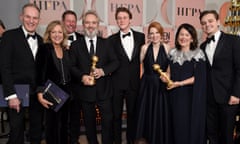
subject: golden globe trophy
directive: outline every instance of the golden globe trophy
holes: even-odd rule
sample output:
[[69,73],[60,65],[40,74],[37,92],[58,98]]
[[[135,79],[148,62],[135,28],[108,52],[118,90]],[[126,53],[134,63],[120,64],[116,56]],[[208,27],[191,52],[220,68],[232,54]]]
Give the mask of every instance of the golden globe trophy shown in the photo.
[[95,85],[96,83],[95,77],[94,77],[93,73],[96,68],[96,65],[98,61],[98,57],[95,55],[93,55],[92,58],[92,63],[90,75],[92,76],[92,80],[90,81],[90,85]]
[[167,76],[165,72],[163,72],[159,64],[153,64],[153,69],[158,72],[160,76],[162,76],[166,79],[167,83],[166,81],[167,84],[167,87],[170,88],[173,83],[173,81]]

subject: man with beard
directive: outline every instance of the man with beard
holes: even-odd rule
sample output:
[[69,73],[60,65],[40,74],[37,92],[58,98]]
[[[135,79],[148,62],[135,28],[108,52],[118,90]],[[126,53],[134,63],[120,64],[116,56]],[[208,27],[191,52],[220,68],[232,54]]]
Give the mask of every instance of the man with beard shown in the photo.
[[[99,23],[99,17],[95,11],[88,11],[84,14],[83,19],[84,37],[77,40],[72,43],[70,49],[70,56],[72,60],[72,66],[71,71],[73,86],[73,95],[75,100],[79,100],[81,102],[83,111],[84,122],[86,130],[87,139],[89,144],[97,144],[96,119],[96,113],[95,106],[97,105],[100,111],[101,118],[102,142],[104,144],[112,144],[112,138],[111,134],[112,128],[112,103],[111,99],[112,93],[112,85],[110,79],[110,74],[116,70],[119,64],[116,56],[113,51],[108,45],[107,40],[97,36]],[[98,57],[98,61],[96,63],[95,69],[90,68],[93,64],[92,58],[94,55]],[[92,80],[95,80],[95,84],[92,83]]]

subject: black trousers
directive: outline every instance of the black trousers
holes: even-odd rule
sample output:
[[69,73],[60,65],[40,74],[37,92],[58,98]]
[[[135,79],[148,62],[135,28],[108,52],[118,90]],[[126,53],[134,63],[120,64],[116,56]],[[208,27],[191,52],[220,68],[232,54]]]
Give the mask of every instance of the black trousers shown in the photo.
[[129,143],[133,143],[135,135],[135,118],[136,98],[138,94],[138,92],[137,91],[128,89],[129,90],[117,90],[114,92],[113,101],[113,128],[114,140],[115,144],[121,144],[122,142],[122,119],[123,105],[124,99],[124,97],[126,101],[127,115],[127,129],[126,134],[128,144]]
[[86,130],[86,133],[88,141],[89,144],[98,144],[97,138],[96,121],[96,112],[95,105],[97,105],[99,109],[101,118],[101,125],[102,143],[105,144],[110,144],[114,143],[112,141],[112,102],[113,101],[110,99],[105,100],[96,102],[90,102],[82,101],[82,106],[84,117],[84,122]]
[[78,142],[79,137],[80,133],[80,126],[81,128],[80,120],[81,116],[80,113],[81,115],[81,110],[82,108],[81,103],[79,99],[72,99],[70,102],[70,123],[69,121],[70,125],[70,144],[77,144]]
[[[38,101],[37,98],[36,94],[32,94],[31,96],[30,94],[30,101],[28,109],[29,111],[29,132],[30,142],[34,144],[40,144],[41,140],[42,140],[43,126],[43,108]],[[9,109],[8,111],[10,128],[10,136],[8,142],[8,144],[24,144],[24,139],[25,123],[26,121],[25,120],[26,108],[21,107],[20,111],[18,114],[17,111],[13,109]]]
[[208,97],[207,112],[207,135],[209,140],[209,144],[233,144],[233,133],[235,121],[235,117],[237,113],[239,106],[239,105],[218,104],[214,101],[213,97]]

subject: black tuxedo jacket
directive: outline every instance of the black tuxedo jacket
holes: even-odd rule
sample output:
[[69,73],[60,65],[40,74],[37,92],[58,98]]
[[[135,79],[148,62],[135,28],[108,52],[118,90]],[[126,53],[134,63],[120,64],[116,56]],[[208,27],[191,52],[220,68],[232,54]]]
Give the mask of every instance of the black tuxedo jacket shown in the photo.
[[[30,47],[25,36],[21,26],[20,27],[12,30],[6,31],[3,36],[3,38],[1,42],[1,64],[2,68],[1,72],[3,87],[3,89],[5,97],[15,93],[14,84],[30,84],[30,94],[35,92],[36,84],[36,73],[34,56],[33,55]],[[42,42],[42,38],[38,35],[37,36],[39,46]]]
[[[221,32],[221,35],[218,42],[214,55],[212,67],[210,64],[208,60],[208,74],[207,72],[208,78],[208,84],[207,89],[213,88],[211,90],[216,102],[220,104],[227,104],[231,95],[235,96],[240,97],[240,38],[236,36],[231,35]],[[206,41],[200,45],[201,49],[203,49],[207,59],[208,59],[208,58],[205,51],[206,47]]]
[[77,32],[75,32],[76,38],[79,39],[82,37],[83,37],[83,35]]
[[97,63],[96,67],[98,68],[102,68],[105,74],[106,75],[96,80],[96,85],[92,86],[87,86],[83,85],[82,80],[82,76],[86,74],[89,75],[90,73],[92,62],[84,37],[81,37],[81,38],[75,41],[71,44],[70,51],[70,55],[72,62],[72,66],[70,70],[71,76],[72,76],[73,90],[73,94],[78,98],[85,101],[94,102],[98,100],[104,100],[111,97],[112,87],[111,81],[110,80],[110,76],[113,71],[117,68],[119,64],[117,60],[116,56],[113,51],[109,46],[107,40],[99,37],[97,39],[96,52],[96,56],[98,56],[99,60]]
[[130,61],[125,51],[121,41],[120,34],[120,30],[118,33],[114,34],[108,38],[111,45],[111,48],[114,49],[115,52],[120,63],[120,65],[116,71],[114,72],[112,76],[115,88],[123,89],[127,90],[125,89],[129,88],[137,90],[139,88],[140,78],[140,51],[141,47],[145,42],[145,38],[144,34],[136,31],[131,30],[133,31],[134,43],[134,47],[132,57],[132,58]]

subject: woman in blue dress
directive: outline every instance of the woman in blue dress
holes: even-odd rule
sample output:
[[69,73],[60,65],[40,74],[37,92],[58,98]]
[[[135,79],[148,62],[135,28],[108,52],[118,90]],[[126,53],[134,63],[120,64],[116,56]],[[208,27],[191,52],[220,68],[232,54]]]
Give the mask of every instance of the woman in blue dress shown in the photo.
[[157,22],[153,22],[148,26],[148,31],[150,42],[142,46],[140,58],[142,63],[142,70],[143,74],[141,80],[140,91],[139,96],[137,100],[136,133],[136,138],[138,139],[143,138],[147,140],[149,144],[168,144],[167,137],[167,128],[168,118],[167,114],[168,107],[167,103],[166,86],[161,80],[158,73],[153,69],[153,64],[159,64],[164,72],[166,71],[168,64],[168,60],[167,55],[169,47],[166,44],[162,43],[163,27]]
[[[195,29],[191,24],[184,24],[180,25],[177,31],[175,39],[175,44],[176,48],[171,49],[169,52],[169,64],[168,73],[173,83],[169,88],[168,86],[169,94],[169,98],[171,130],[171,135],[173,144],[205,144],[206,142],[205,132],[206,110],[206,66],[204,54],[198,47],[197,33]],[[162,77],[160,78],[164,81],[167,81]]]

